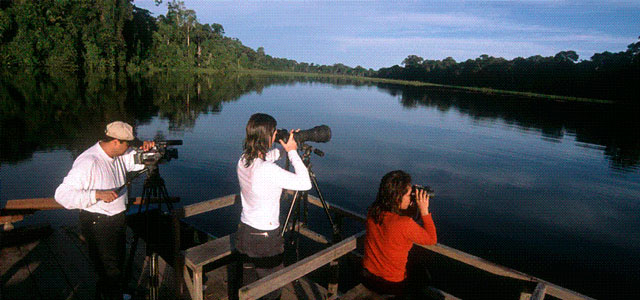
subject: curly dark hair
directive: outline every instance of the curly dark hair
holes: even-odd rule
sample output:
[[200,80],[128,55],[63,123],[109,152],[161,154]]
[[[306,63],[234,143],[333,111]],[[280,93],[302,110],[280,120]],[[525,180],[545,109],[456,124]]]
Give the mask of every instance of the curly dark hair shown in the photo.
[[262,113],[256,113],[251,116],[246,126],[246,137],[244,141],[243,152],[243,156],[245,160],[245,167],[249,167],[253,163],[254,159],[266,154],[271,146],[271,142],[272,136],[276,129],[277,121],[270,115]]
[[396,170],[390,172],[383,176],[380,183],[379,190],[374,203],[369,207],[367,216],[372,219],[377,224],[382,224],[382,213],[386,211],[400,214],[400,202],[403,195],[407,193],[411,183],[411,176],[407,173],[401,170]]

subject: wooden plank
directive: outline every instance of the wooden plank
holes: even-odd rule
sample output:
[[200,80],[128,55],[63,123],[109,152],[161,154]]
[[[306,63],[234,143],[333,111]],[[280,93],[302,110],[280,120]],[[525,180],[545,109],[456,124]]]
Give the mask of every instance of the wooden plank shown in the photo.
[[542,300],[544,299],[547,286],[543,283],[541,282],[537,284],[530,298],[530,300]]
[[33,263],[38,263],[37,268],[31,269],[30,278],[35,282],[37,290],[23,291],[19,298],[29,295],[32,296],[28,298],[38,298],[39,294],[43,298],[53,299],[65,299],[72,298],[75,289],[62,269],[62,267],[54,258],[47,244],[56,243],[52,234],[51,236],[42,239],[40,244],[28,253],[28,260]]
[[193,277],[193,284],[194,282],[193,289],[194,294],[192,300],[203,300],[203,295],[202,282],[203,280],[202,267],[199,267],[194,270]]
[[185,281],[185,285],[190,296],[193,299],[195,296],[193,288],[193,280],[191,275],[189,272],[189,268],[185,265],[183,269],[183,278]]
[[0,248],[0,278],[2,278],[2,285],[12,285],[27,279],[29,274],[29,269],[27,264],[23,261],[26,257],[34,248],[40,244],[39,240],[18,246]]
[[528,281],[535,281],[534,277],[528,275],[491,262],[481,258],[458,250],[441,244],[437,244],[435,245],[417,245],[421,247],[448,257],[453,259],[494,274],[507,277]]
[[[32,299],[37,298],[42,299],[42,295],[39,290],[36,280],[31,274],[40,266],[41,262],[32,260],[29,255],[34,248],[40,245],[41,241],[35,241],[25,245],[15,247],[5,248],[0,252],[0,260],[2,263],[0,266],[4,267],[6,261],[2,255],[8,255],[14,259],[11,263],[12,267],[2,271],[0,293],[1,291],[3,299]],[[12,269],[7,273],[8,269]]]
[[228,256],[235,250],[234,239],[234,233],[205,243],[188,249],[184,251],[185,261],[192,269],[194,269]]
[[142,197],[130,197],[128,201],[132,205],[139,205],[146,204],[147,202],[151,204],[160,203],[176,203],[180,201],[180,197],[170,197],[167,199],[163,199],[155,197],[149,198],[148,201],[143,201]]
[[180,218],[184,218],[202,213],[232,205],[235,203],[236,197],[240,197],[236,194],[233,194],[225,196],[185,206],[181,208],[174,210],[174,214],[175,214]]
[[329,243],[328,239],[324,236],[311,230],[302,222],[297,222],[295,228],[293,229],[299,231],[300,234],[316,242],[324,244],[328,244]]
[[59,204],[52,198],[32,198],[30,199],[22,199],[8,200],[4,208],[4,209],[9,210],[22,210],[29,209],[44,210],[61,209],[65,208]]
[[365,232],[361,232],[300,261],[248,285],[241,288],[239,294],[239,299],[256,299],[284,286],[289,283],[323,266],[355,249],[357,245],[357,239],[363,236]]
[[527,274],[502,266],[478,257],[461,251],[441,244],[434,245],[417,245],[429,250],[480,269],[496,275],[522,280],[533,282],[540,282],[546,284],[546,293],[554,297],[562,299],[594,299],[576,292],[556,285]]
[[95,288],[97,280],[97,276],[94,272],[91,262],[86,258],[84,253],[73,243],[77,243],[63,229],[56,229],[52,234],[51,239],[46,240],[46,245],[51,254],[51,259],[60,269],[65,279],[69,285],[64,293],[68,299],[92,299],[95,295]]
[[[204,291],[204,298],[208,300],[228,300],[229,286],[234,279],[234,272],[230,266],[231,265],[225,265],[206,273],[207,282],[205,283],[206,287]],[[284,286],[282,289],[281,300],[287,300],[310,299],[328,299],[326,289],[315,282],[314,282],[303,277]]]
[[0,224],[5,224],[12,223],[16,222],[21,221],[24,219],[24,215],[2,215],[4,216],[0,216]]
[[[9,211],[12,210],[45,210],[64,209],[64,207],[57,202],[56,202],[54,198],[32,198],[28,199],[18,199],[8,200],[3,210]],[[150,198],[149,201],[143,201],[142,197],[129,197],[129,203],[133,205],[139,205],[148,203],[155,203],[162,202],[164,203],[168,201],[172,203],[179,202],[180,198],[178,197],[169,197],[169,199],[162,199],[155,197]]]

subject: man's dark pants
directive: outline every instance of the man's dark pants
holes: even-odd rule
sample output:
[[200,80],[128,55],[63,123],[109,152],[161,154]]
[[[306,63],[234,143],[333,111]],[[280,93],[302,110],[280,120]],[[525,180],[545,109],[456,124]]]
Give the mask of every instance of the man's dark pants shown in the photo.
[[95,213],[85,211],[81,211],[79,215],[79,221],[82,233],[86,240],[88,247],[90,257],[94,265],[98,278],[96,289],[96,299],[122,299],[123,295],[123,270],[125,254],[126,230],[126,220],[124,212],[111,216]]

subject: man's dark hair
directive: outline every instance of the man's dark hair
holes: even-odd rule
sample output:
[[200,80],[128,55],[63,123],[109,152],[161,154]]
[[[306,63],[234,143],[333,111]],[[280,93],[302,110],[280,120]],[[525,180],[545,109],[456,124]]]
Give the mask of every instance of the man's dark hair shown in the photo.
[[375,202],[369,207],[367,216],[372,219],[377,224],[382,224],[382,216],[383,212],[392,212],[398,214],[400,213],[400,202],[403,195],[407,193],[411,183],[411,176],[405,172],[400,170],[396,170],[390,172],[383,176],[381,180],[377,196]]
[[246,137],[244,141],[243,154],[245,161],[245,167],[249,167],[253,163],[254,159],[266,154],[271,145],[271,141],[273,134],[276,130],[277,122],[273,117],[267,114],[257,113],[251,116],[246,126]]

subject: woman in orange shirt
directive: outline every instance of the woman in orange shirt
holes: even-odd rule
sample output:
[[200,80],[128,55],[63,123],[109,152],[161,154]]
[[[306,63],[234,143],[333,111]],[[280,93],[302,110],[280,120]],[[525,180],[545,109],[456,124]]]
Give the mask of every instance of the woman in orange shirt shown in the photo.
[[414,244],[432,245],[437,243],[436,229],[429,211],[429,196],[425,190],[418,190],[416,194],[416,201],[423,223],[422,227],[410,217],[402,215],[402,211],[407,209],[411,202],[411,193],[412,187],[410,174],[397,170],[388,173],[382,178],[377,196],[375,201],[368,210],[366,229],[365,252],[363,263],[363,284],[368,288],[381,294],[402,295],[408,293],[406,265],[409,251]]

